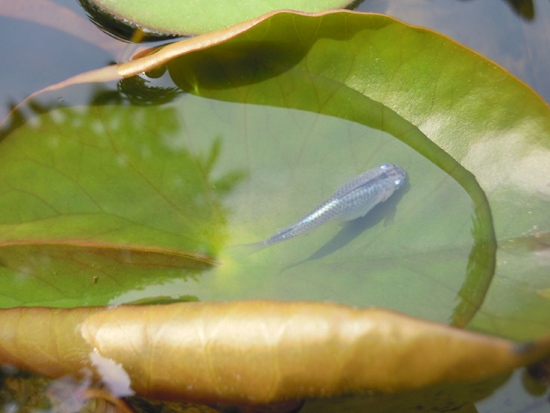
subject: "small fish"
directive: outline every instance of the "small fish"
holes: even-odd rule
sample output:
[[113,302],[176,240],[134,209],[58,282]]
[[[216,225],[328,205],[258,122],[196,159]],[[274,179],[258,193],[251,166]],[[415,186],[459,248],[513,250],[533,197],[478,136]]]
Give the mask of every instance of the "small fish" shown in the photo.
[[349,221],[364,216],[378,204],[386,200],[403,185],[407,176],[406,172],[400,167],[396,165],[383,164],[360,175],[342,186],[327,199],[299,220],[287,227],[280,230],[274,235],[264,240],[253,243],[232,246],[229,251],[230,255],[236,258],[246,257],[272,245],[277,244],[307,233],[319,227],[329,221]]

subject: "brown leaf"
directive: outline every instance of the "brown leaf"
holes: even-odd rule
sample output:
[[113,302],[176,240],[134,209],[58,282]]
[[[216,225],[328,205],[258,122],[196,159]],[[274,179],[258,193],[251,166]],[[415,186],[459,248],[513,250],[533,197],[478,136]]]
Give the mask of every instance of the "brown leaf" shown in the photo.
[[[222,303],[190,303],[154,306],[124,306],[112,309],[94,308],[57,309],[35,308],[15,308],[0,311],[0,361],[53,377],[82,372],[83,366],[92,369],[98,358],[121,367],[131,382],[131,389],[141,396],[169,400],[205,401],[238,404],[262,404],[288,400],[362,392],[371,390],[387,392],[420,387],[442,382],[488,377],[532,362],[550,353],[550,339],[519,346],[515,343],[375,308],[361,309],[330,303],[256,301]],[[103,377],[104,381],[113,383],[112,377]]]

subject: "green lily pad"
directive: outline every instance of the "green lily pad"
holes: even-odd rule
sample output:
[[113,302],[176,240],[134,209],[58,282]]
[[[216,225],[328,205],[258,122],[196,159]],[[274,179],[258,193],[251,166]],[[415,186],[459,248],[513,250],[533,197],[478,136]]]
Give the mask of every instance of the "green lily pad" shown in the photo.
[[[169,75],[180,89],[198,96],[184,95],[165,106],[99,106],[84,110],[61,109],[35,118],[1,141],[3,194],[16,187],[18,196],[5,197],[3,208],[13,212],[4,218],[2,241],[25,244],[37,230],[25,226],[53,211],[63,218],[56,238],[79,242],[86,238],[103,247],[115,245],[122,250],[161,251],[186,259],[179,276],[156,265],[149,278],[126,265],[127,283],[99,294],[89,289],[94,270],[85,262],[79,275],[86,280],[68,299],[66,293],[40,292],[25,304],[62,302],[67,305],[89,304],[122,303],[156,296],[191,295],[203,299],[265,298],[332,300],[363,306],[378,305],[434,320],[468,319],[480,304],[492,275],[492,223],[500,242],[549,231],[547,215],[548,188],[541,179],[548,157],[550,114],[543,102],[519,81],[485,59],[432,32],[410,27],[384,16],[343,12],[312,17],[281,12],[222,45],[181,57],[168,65]],[[258,241],[291,223],[330,195],[341,183],[381,163],[398,163],[409,172],[409,185],[362,220],[347,226],[327,225],[309,236],[263,251],[242,262],[234,262],[223,253],[228,245]],[[528,272],[517,272],[517,264],[535,255],[530,250],[506,255],[499,250],[494,285],[472,327],[516,338],[534,337],[548,331],[549,301],[538,292],[545,289],[544,255]],[[90,219],[90,212],[99,210],[138,224],[124,232]],[[2,306],[13,305],[15,269],[5,264],[2,275]],[[56,191],[45,191],[42,169],[57,172],[45,182],[54,182],[67,167]],[[93,154],[97,138],[107,150],[109,162]],[[196,263],[212,264],[215,258],[221,264],[205,267],[195,279]],[[83,165],[88,172],[86,180],[71,183],[79,173]],[[60,286],[68,272],[50,279]],[[76,135],[83,144],[66,146]],[[514,313],[529,304],[520,319]],[[78,226],[64,215],[83,220]],[[487,193],[493,221],[481,188]],[[511,293],[521,285],[523,297]],[[31,163],[21,153],[34,153]],[[15,260],[12,253],[1,262]]]
[[[332,300],[364,306],[375,304],[446,321],[455,304],[454,300],[463,282],[473,240],[470,231],[472,200],[453,179],[392,135],[340,119],[289,109],[219,102],[187,95],[159,111],[158,107],[99,106],[82,111],[63,109],[39,116],[3,141],[4,182],[10,182],[5,197],[5,209],[15,211],[14,202],[23,204],[4,233],[11,246],[2,250],[5,269],[3,294],[20,304],[98,305],[142,299],[155,294],[197,295],[200,299],[261,298]],[[329,225],[308,236],[262,252],[242,263],[230,261],[219,248],[266,237],[278,227],[286,226],[329,195],[338,184],[359,173],[385,162],[401,164],[409,173],[409,184],[363,219],[343,225]],[[418,307],[418,299],[432,282],[440,285],[440,291]],[[431,194],[442,201],[429,208],[420,205]],[[220,262],[208,274],[208,257],[217,257]],[[426,272],[422,268],[435,265],[447,270]],[[188,277],[202,269],[199,284]],[[229,187],[219,184],[231,176],[235,177]],[[415,235],[420,231],[425,233],[421,244]],[[37,265],[27,268],[30,256]],[[423,186],[413,191],[421,178]],[[21,280],[14,287],[13,278]]]
[[[210,98],[291,107],[340,117],[370,125],[372,112],[365,105],[365,97],[379,102],[419,128],[428,138],[474,175],[489,200],[497,238],[500,242],[547,233],[550,229],[547,211],[550,192],[546,177],[550,174],[550,112],[548,106],[529,88],[499,67],[456,43],[431,31],[410,27],[385,16],[342,12],[313,17],[281,13],[269,18],[269,25],[253,27],[243,38],[175,60],[172,76],[182,89]],[[538,337],[550,329],[546,315],[550,313],[550,302],[538,292],[548,287],[546,254],[535,255],[525,249],[513,255],[498,251],[495,278],[488,299],[470,327],[520,339]],[[451,173],[453,167],[443,165],[441,153],[432,149],[426,150],[415,133],[401,135],[402,139]],[[469,301],[481,282],[464,286],[465,300]],[[424,207],[436,206],[437,196],[424,197]],[[474,232],[488,223],[484,220],[468,224]],[[522,262],[531,262],[529,270],[517,271]]]
[[[410,184],[364,218],[345,224],[328,224],[311,234],[268,249],[241,261],[236,261],[222,252],[220,260],[224,263],[201,277],[200,285],[178,281],[165,285],[166,291],[186,292],[209,300],[254,298],[332,300],[361,306],[378,305],[429,318],[448,320],[458,299],[457,294],[465,280],[469,257],[474,241],[470,229],[472,218],[472,200],[456,181],[409,147],[387,133],[336,118],[300,111],[251,105],[237,105],[188,97],[178,102],[180,113],[185,114],[185,132],[180,138],[201,152],[208,147],[211,139],[221,133],[224,144],[217,165],[220,175],[230,168],[246,170],[246,179],[227,195],[229,246],[263,239],[293,222],[327,197],[342,183],[349,178],[385,162],[401,164],[408,172]],[[439,293],[428,297],[423,293],[437,283]],[[438,201],[429,206],[423,201],[434,196]],[[216,113],[215,121],[208,113]]]
[[200,34],[222,29],[246,20],[252,19],[261,15],[278,10],[285,9],[311,13],[341,8],[353,2],[349,0],[293,0],[258,0],[246,2],[228,1],[230,2],[171,0],[162,0],[158,1],[144,0],[137,1],[125,0],[89,0],[104,13],[108,13],[125,22],[153,32],[176,34]]

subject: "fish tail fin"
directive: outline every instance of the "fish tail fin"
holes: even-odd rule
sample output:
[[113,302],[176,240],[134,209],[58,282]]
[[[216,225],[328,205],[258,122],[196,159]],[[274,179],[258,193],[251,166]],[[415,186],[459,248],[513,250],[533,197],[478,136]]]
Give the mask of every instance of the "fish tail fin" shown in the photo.
[[232,245],[227,248],[227,253],[230,258],[236,261],[239,261],[244,259],[251,255],[256,253],[262,250],[269,245],[264,241],[260,241],[260,242],[245,244]]

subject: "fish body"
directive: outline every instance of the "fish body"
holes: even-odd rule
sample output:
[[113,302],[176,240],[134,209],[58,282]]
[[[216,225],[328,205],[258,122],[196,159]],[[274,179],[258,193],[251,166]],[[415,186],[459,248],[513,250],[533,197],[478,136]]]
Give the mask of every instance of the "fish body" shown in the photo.
[[280,230],[274,235],[264,240],[249,244],[243,244],[232,247],[237,254],[233,255],[246,256],[259,251],[269,246],[283,242],[310,232],[316,229],[327,222],[335,220],[340,221],[349,221],[364,216],[378,204],[386,200],[403,185],[407,176],[406,172],[400,167],[396,165],[383,164],[360,175],[351,181],[343,185],[338,189],[326,200],[296,222]]

